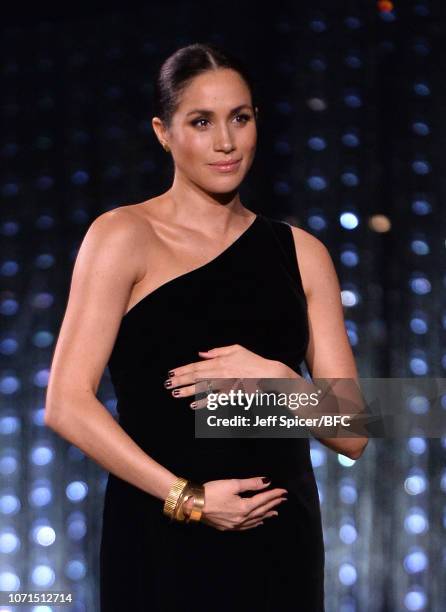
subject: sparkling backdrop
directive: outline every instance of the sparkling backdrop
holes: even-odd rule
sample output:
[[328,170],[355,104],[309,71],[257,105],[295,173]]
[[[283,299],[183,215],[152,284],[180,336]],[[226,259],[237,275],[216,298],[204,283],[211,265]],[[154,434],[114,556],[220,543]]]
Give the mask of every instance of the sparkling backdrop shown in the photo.
[[[153,78],[158,64],[177,47],[194,42],[215,42],[242,56],[252,68],[260,96],[259,142],[255,163],[241,190],[242,200],[250,209],[297,224],[321,239],[329,249],[339,275],[347,330],[361,377],[403,377],[446,376],[445,158],[444,153],[446,94],[444,80],[446,24],[442,3],[416,0],[395,3],[367,1],[337,3],[319,0],[310,6],[288,1],[275,8],[217,3],[211,23],[207,9],[190,2],[123,10],[89,14],[88,8],[68,19],[16,17],[2,25],[0,167],[0,590],[67,589],[75,594],[74,612],[97,610],[99,529],[106,472],[43,425],[44,399],[52,354],[65,307],[73,263],[82,238],[93,219],[106,210],[151,198],[169,187],[173,169],[151,130]],[[322,505],[326,551],[326,612],[442,611],[446,609],[446,438],[426,439],[420,430],[407,440],[371,440],[361,460],[353,461],[312,440],[311,454]],[[114,415],[115,400],[106,370],[97,396]],[[52,606],[29,609],[50,612]]]

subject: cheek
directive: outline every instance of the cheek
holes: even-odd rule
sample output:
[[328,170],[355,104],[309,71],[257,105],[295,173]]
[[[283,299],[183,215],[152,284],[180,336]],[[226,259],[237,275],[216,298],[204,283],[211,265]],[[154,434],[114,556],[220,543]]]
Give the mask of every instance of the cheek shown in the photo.
[[189,132],[183,135],[178,141],[178,152],[180,152],[182,157],[192,158],[196,156],[201,156],[208,151],[209,145],[209,138],[206,138],[204,134],[198,134],[193,132]]
[[257,131],[256,126],[252,125],[250,130],[246,130],[246,139],[249,143],[249,145],[254,146],[256,145],[257,141]]
[[248,152],[256,148],[257,140],[257,132],[255,128],[251,129],[247,128],[240,132],[236,141],[239,147],[246,152]]

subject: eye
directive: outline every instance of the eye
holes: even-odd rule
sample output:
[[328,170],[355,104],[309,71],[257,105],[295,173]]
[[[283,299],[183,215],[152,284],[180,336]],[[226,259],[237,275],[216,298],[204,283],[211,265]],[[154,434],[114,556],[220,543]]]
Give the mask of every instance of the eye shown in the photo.
[[[202,119],[197,119],[191,122],[191,125],[195,126],[199,123],[203,121],[207,121],[207,119],[201,118]],[[201,125],[200,127],[202,127]]]
[[240,114],[242,115],[237,115],[237,117],[240,117],[244,119],[243,123],[245,123],[251,119],[250,115],[244,114]]
[[[248,122],[251,118],[251,116],[247,114],[240,114],[235,116],[235,118],[241,118],[244,120],[241,122],[236,122],[238,123],[242,123],[244,124]],[[208,120],[204,118],[200,118],[192,121],[191,124],[192,126],[196,126],[202,122],[208,122]],[[206,127],[202,125],[201,125],[198,127]]]

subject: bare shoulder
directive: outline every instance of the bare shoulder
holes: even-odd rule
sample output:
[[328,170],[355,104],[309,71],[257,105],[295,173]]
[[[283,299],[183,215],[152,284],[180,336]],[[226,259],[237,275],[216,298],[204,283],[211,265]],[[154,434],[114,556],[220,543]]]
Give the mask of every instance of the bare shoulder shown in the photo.
[[142,228],[140,220],[140,215],[136,207],[140,205],[122,205],[101,214],[94,219],[90,226],[95,232],[105,236],[109,234],[116,235],[116,233],[125,234],[132,234],[135,238],[142,233]]
[[88,244],[91,251],[99,250],[107,252],[111,259],[124,258],[130,264],[134,266],[135,282],[144,276],[145,272],[146,252],[149,231],[147,223],[142,218],[136,205],[123,205],[102,213],[93,220],[88,229],[84,239],[84,249]]
[[306,258],[313,255],[315,258],[323,253],[328,254],[328,249],[322,241],[308,231],[296,226],[290,225],[291,227],[297,252],[298,250]]
[[309,298],[318,286],[322,286],[327,283],[335,286],[336,290],[339,286],[337,276],[332,258],[327,248],[323,242],[309,232],[299,227],[294,226],[290,224],[292,230],[299,267],[305,292]]

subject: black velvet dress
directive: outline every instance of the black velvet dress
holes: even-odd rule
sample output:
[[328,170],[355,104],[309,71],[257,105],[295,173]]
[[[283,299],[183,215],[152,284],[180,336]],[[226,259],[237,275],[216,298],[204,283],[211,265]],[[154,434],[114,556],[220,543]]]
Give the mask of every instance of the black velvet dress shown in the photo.
[[288,500],[278,505],[279,516],[265,519],[264,525],[242,531],[220,531],[202,523],[173,523],[162,512],[163,502],[109,473],[104,505],[100,554],[100,612],[198,612],[324,612],[324,546],[318,493],[310,457],[310,447],[308,438],[195,438],[194,411],[188,406],[194,397],[174,398],[164,386],[168,370],[200,360],[199,351],[237,343],[266,358],[282,361],[297,372],[306,352],[309,336],[307,309],[291,228],[287,223],[259,214],[239,238],[211,261],[163,284],[139,301],[123,318],[108,365],[118,402],[119,424],[149,456],[177,475],[200,483],[220,479],[269,476],[274,486],[288,489]]

